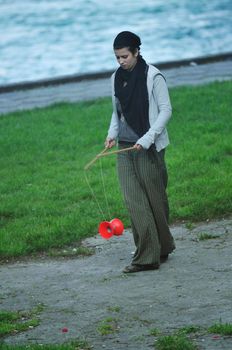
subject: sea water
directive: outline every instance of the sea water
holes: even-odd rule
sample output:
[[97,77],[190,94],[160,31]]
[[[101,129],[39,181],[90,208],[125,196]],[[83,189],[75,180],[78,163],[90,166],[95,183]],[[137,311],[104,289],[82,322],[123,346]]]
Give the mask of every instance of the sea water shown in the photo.
[[123,30],[129,30],[138,34],[142,39],[141,53],[148,62],[152,63],[183,59],[228,52],[232,50],[232,0],[127,0],[121,1],[107,0],[0,0],[0,85],[17,82],[28,81],[57,77],[67,75],[106,71],[114,69],[117,65],[112,48],[112,43],[117,33]]

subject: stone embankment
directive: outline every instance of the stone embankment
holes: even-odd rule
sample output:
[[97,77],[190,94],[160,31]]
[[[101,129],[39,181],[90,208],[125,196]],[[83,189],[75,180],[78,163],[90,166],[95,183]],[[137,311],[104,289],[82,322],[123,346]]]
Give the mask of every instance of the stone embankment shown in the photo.
[[[98,98],[110,96],[111,88],[109,79],[112,72],[103,72],[101,73],[70,76],[25,83],[13,84],[5,86],[0,86],[0,115],[19,110],[26,110],[38,107],[44,107],[55,103],[66,102],[75,102],[91,100]],[[166,78],[169,87],[191,85],[203,84],[215,81],[232,80],[232,52],[227,54],[217,55],[163,63],[154,64],[162,71]]]

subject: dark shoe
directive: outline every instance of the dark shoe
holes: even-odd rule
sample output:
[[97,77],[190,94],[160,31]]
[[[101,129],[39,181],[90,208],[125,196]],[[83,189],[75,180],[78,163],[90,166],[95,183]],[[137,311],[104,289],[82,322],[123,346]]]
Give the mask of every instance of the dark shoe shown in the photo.
[[169,254],[165,255],[161,255],[160,258],[160,263],[163,263],[167,261],[169,256]]
[[142,271],[155,270],[159,269],[159,264],[151,264],[147,265],[130,265],[125,267],[123,271],[123,273],[134,273]]

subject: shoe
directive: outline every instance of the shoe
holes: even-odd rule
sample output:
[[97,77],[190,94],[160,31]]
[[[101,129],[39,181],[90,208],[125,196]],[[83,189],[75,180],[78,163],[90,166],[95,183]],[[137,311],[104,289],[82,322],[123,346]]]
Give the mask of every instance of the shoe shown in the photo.
[[169,256],[169,254],[165,254],[167,255],[161,255],[160,258],[160,263],[163,263],[167,261]]
[[151,264],[147,265],[130,265],[125,267],[123,271],[123,273],[134,273],[142,271],[155,270],[159,269],[159,264]]

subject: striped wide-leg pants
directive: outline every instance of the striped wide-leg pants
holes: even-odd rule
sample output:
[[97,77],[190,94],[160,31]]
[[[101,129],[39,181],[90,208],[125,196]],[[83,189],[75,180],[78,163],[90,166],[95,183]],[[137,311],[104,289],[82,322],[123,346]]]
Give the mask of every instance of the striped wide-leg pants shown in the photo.
[[[132,229],[136,250],[131,264],[145,265],[148,264],[155,264],[160,263],[160,256],[171,253],[175,248],[174,240],[170,232],[168,224],[169,209],[166,191],[167,181],[167,173],[164,158],[164,150],[158,153],[155,149],[139,150],[126,151],[118,154],[118,159],[117,164],[119,181],[124,198],[126,206],[130,216]],[[130,145],[128,143],[119,144],[119,148],[125,148]]]

